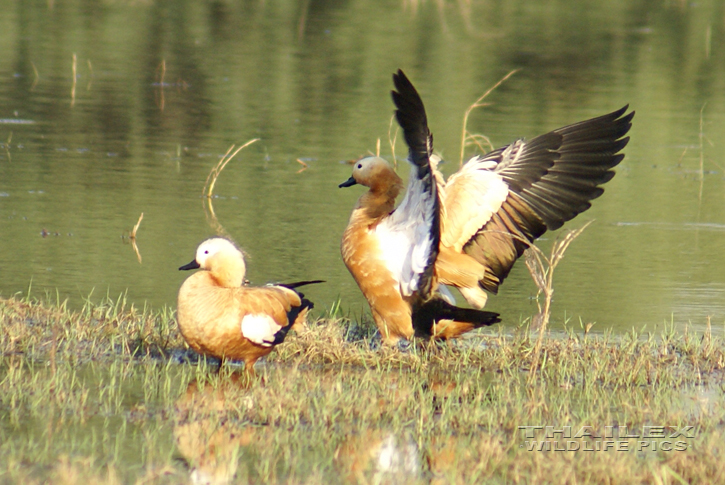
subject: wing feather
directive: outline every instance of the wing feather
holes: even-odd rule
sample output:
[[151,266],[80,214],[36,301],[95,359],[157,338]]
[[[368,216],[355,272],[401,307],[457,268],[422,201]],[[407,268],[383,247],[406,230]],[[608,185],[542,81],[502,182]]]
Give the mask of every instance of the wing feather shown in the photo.
[[442,223],[441,243],[445,246],[452,247],[459,253],[465,244],[483,227],[500,208],[508,193],[509,187],[498,174],[491,171],[485,163],[473,163],[469,162],[458,172],[449,178],[441,195],[441,204],[444,208],[446,216]]
[[254,343],[263,346],[268,347],[272,346],[275,340],[275,334],[281,330],[282,326],[278,325],[270,315],[260,313],[258,314],[248,314],[243,317],[241,321],[241,331],[243,336]]
[[436,227],[438,222],[437,197],[415,176],[414,169],[411,174],[404,199],[392,214],[381,222],[375,229],[383,259],[399,285],[403,295],[408,296],[419,290],[428,293],[430,283],[423,280],[432,277],[426,273],[431,270],[430,255],[438,252],[438,240]]
[[402,71],[392,75],[396,91],[392,91],[393,100],[396,106],[396,117],[402,129],[409,148],[409,161],[413,166],[405,196],[397,209],[376,228],[386,264],[400,284],[402,293],[408,297],[415,291],[426,300],[434,287],[434,267],[438,252],[440,237],[440,206],[436,182],[431,166],[430,159],[433,147],[433,138],[429,130],[424,105],[418,93]]
[[[536,137],[529,141],[519,140],[468,162],[459,173],[450,178],[442,197],[447,216],[442,237],[445,244],[463,245],[463,250],[486,267],[486,274],[480,285],[494,293],[527,246],[547,230],[554,230],[591,206],[591,201],[602,195],[601,185],[611,180],[614,175],[612,168],[621,162],[625,155],[619,153],[628,143],[630,137],[625,137],[630,128],[634,112],[626,113],[628,105],[609,114],[570,125]],[[475,177],[464,175],[472,171],[485,172],[487,177],[499,176],[501,185],[495,196],[485,191],[491,189],[484,184],[474,184]],[[479,214],[474,213],[475,203],[468,201],[477,197],[488,207]],[[453,194],[470,205],[470,209],[462,210],[462,202],[454,202]],[[480,225],[471,233],[474,219]],[[504,185],[508,190],[502,195]],[[453,216],[457,210],[463,213]]]

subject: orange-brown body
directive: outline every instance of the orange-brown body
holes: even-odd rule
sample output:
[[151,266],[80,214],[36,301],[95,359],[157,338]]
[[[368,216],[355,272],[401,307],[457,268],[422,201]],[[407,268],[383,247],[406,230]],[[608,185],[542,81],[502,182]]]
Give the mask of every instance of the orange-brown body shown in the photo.
[[[622,160],[634,112],[626,113],[627,106],[609,114],[563,127],[528,141],[519,140],[482,156],[473,157],[446,181],[437,168],[440,158],[432,154],[433,143],[422,100],[406,76],[400,70],[393,76],[396,90],[392,92],[397,118],[409,148],[409,160],[413,166],[407,192],[399,207],[395,208],[395,201],[402,189],[402,181],[386,161],[378,157],[369,157],[356,161],[351,178],[339,186],[365,185],[370,190],[360,197],[342,238],[342,255],[345,263],[370,305],[374,319],[385,341],[392,344],[400,338],[409,338],[422,328],[433,337],[452,338],[472,329],[498,321],[491,312],[477,314],[454,306],[443,285],[455,286],[473,308],[479,310],[485,306],[488,291],[495,294],[516,261],[535,240],[548,230],[554,230],[591,206],[590,201],[603,193],[601,186],[614,176],[613,168]],[[438,289],[446,296],[449,307],[438,305]],[[421,254],[428,255],[424,266]],[[425,285],[419,292],[416,283]],[[426,328],[432,317],[432,328]]]
[[[342,238],[341,251],[343,260],[369,304],[373,318],[385,343],[394,345],[400,338],[411,339],[415,333],[412,322],[412,306],[418,296],[416,292],[408,297],[401,292],[399,283],[386,265],[383,255],[384,250],[375,230],[394,210],[396,198],[403,189],[402,180],[388,163],[380,158],[370,163],[370,169],[355,175],[357,182],[371,188],[358,199]],[[454,338],[477,327],[470,323],[443,319],[433,324],[432,337],[443,339]],[[434,272],[432,287],[433,292],[437,287],[437,277]]]
[[378,224],[393,211],[396,197],[403,188],[402,180],[391,170],[385,170],[381,167],[373,175],[374,182],[369,191],[361,196],[351,216],[342,238],[341,251],[343,260],[370,305],[373,318],[385,342],[393,343],[399,338],[412,338],[413,332],[411,321],[411,308],[409,300],[403,297],[393,276],[381,259],[381,249],[374,232]]
[[177,316],[181,333],[191,348],[202,354],[222,359],[243,360],[247,366],[251,367],[257,359],[270,353],[273,348],[256,344],[244,337],[241,331],[241,321],[246,315],[263,313],[272,317],[275,322],[282,327],[287,325],[287,314],[293,306],[299,306],[301,302],[299,297],[294,291],[279,287],[244,287],[230,288],[219,286],[217,281],[208,271],[200,271],[190,276],[184,283],[179,292]]
[[[195,261],[180,269],[202,269],[186,279],[179,290],[177,316],[180,331],[191,348],[201,354],[218,358],[244,361],[246,369],[251,372],[254,364],[259,358],[269,354],[277,343],[277,333],[283,329],[288,330],[292,324],[303,322],[310,303],[305,300],[306,306],[294,290],[280,286],[251,287],[242,285],[246,268],[242,253],[229,241],[223,238],[212,238],[202,243],[199,247]],[[247,322],[247,335],[244,329]]]

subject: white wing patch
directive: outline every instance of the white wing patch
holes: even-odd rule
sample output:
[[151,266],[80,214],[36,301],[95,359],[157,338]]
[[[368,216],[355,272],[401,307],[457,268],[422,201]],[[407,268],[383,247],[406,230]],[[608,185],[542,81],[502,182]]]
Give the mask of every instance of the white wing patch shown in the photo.
[[404,199],[395,211],[375,228],[375,232],[378,238],[383,260],[397,282],[403,295],[409,296],[419,288],[419,276],[425,271],[433,241],[431,227],[434,221],[435,212],[435,201],[430,193],[426,192],[423,183],[415,175],[411,174]]
[[270,347],[275,338],[274,336],[282,327],[275,322],[269,315],[261,314],[251,314],[243,316],[241,323],[241,331],[243,336],[254,343],[266,347]]
[[462,167],[460,171],[450,177],[441,196],[441,203],[444,207],[447,216],[444,220],[441,237],[441,242],[444,246],[453,247],[458,253],[472,236],[486,224],[501,207],[509,192],[509,187],[504,181],[501,176],[491,170],[496,166],[496,162],[478,157],[474,157]]

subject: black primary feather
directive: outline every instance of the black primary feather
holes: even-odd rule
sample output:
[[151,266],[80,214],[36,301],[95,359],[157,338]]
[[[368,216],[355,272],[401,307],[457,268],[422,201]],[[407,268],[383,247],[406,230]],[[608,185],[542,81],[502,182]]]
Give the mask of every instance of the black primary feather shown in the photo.
[[628,106],[605,115],[566,126],[536,137],[528,141],[520,140],[486,154],[482,158],[496,163],[495,172],[502,177],[511,190],[501,207],[492,217],[464,246],[464,251],[486,267],[486,274],[480,283],[483,288],[497,294],[498,287],[508,275],[514,263],[531,243],[547,231],[560,228],[563,224],[591,206],[591,201],[602,195],[604,189],[600,186],[614,177],[613,168],[622,161],[624,155],[619,153],[627,144],[630,138],[625,136],[631,128],[634,112],[626,113]]
[[424,191],[433,202],[430,232],[431,248],[426,261],[426,266],[418,281],[418,295],[425,300],[431,296],[433,284],[435,262],[438,255],[440,239],[440,203],[437,188],[430,165],[430,156],[432,155],[433,139],[427,124],[427,117],[422,100],[414,87],[400,68],[393,76],[393,80],[396,90],[391,92],[393,100],[396,106],[396,118],[404,133],[404,137],[409,148],[409,160],[417,167],[416,175],[422,186]]
[[433,138],[427,124],[427,118],[423,102],[417,91],[401,69],[392,76],[396,90],[391,92],[394,103],[397,108],[395,114],[398,122],[403,130],[406,143],[409,148],[410,161],[418,167],[418,178],[423,179],[430,171],[430,164],[429,160],[433,149]]
[[285,339],[289,331],[292,327],[297,318],[302,311],[306,309],[310,309],[314,308],[314,303],[307,299],[303,298],[300,293],[301,301],[301,305],[293,308],[287,313],[288,321],[288,325],[282,328],[274,334],[274,340],[268,343],[272,346],[280,345]]
[[566,126],[527,141],[518,141],[485,155],[485,159],[498,159],[499,163],[495,170],[504,180],[534,211],[544,222],[548,230],[554,230],[591,206],[590,201],[600,196],[604,192],[600,185],[609,181],[614,175],[613,169],[625,156],[619,152],[628,144],[629,137],[625,137],[632,125],[633,111],[625,115],[628,105],[612,113]]

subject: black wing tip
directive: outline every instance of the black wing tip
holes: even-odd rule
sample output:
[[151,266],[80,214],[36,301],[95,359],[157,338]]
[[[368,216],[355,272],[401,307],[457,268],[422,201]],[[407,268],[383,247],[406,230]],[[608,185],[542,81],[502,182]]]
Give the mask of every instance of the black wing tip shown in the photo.
[[417,105],[418,104],[422,105],[422,101],[417,91],[409,79],[400,68],[393,76],[393,83],[396,89],[390,92],[394,102],[399,112],[402,106],[409,104]]
[[314,307],[314,303],[310,300],[306,298],[301,298],[301,304],[299,308],[301,313],[302,310],[308,309],[307,310],[315,308]]
[[[615,121],[618,124],[620,124],[626,128],[623,130],[622,135],[628,133],[632,126],[632,121],[635,115],[636,111],[634,109],[625,115],[624,114],[629,107],[629,103],[612,114],[616,114]],[[622,148],[628,143],[630,137],[627,137],[622,140],[626,140]]]
[[636,112],[634,109],[625,115],[630,106],[628,102],[623,107],[616,110],[608,114],[602,116],[601,118],[608,118],[614,120],[618,122],[631,122]]
[[[629,109],[629,104],[626,104],[625,106],[607,115],[598,118],[604,121],[610,121],[620,129],[619,133],[619,137],[624,137],[624,135],[628,133],[632,126],[632,121],[637,111],[633,110],[628,113],[625,112]],[[621,138],[621,140],[626,140],[620,148],[621,150],[628,143],[629,137]],[[590,121],[595,121],[598,119],[596,118]]]
[[427,117],[423,101],[416,89],[400,68],[393,76],[395,90],[391,91],[392,99],[396,107],[395,116],[403,131],[405,141],[409,148],[410,155],[409,160],[419,167],[427,167],[432,150],[433,139],[427,124]]
[[302,311],[309,310],[314,308],[314,303],[311,301],[305,298],[300,293],[301,303],[299,306],[293,307],[288,313],[287,311],[288,324],[274,334],[274,340],[269,344],[272,346],[276,346],[282,343],[285,339],[289,331],[292,327]]
[[405,74],[402,69],[399,68],[393,75],[393,81],[395,86],[399,91],[408,89],[413,88],[414,90],[412,83],[409,79]]

